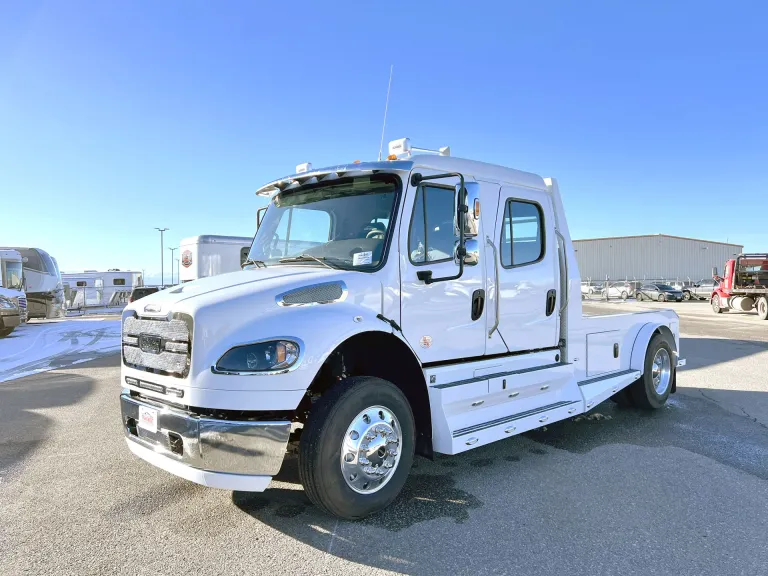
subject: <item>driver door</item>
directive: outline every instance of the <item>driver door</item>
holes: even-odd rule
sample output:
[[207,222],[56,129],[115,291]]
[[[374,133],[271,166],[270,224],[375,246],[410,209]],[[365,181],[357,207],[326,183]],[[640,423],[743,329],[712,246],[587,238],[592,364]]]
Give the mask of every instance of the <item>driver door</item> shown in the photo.
[[[459,240],[458,223],[456,217],[456,195],[455,186],[459,181],[457,177],[422,182],[418,187],[408,186],[404,201],[403,216],[400,221],[399,244],[401,283],[401,322],[403,334],[423,363],[481,356],[485,353],[487,300],[483,258],[476,265],[465,265],[461,278],[427,284],[416,275],[421,271],[430,271],[433,278],[449,277],[458,274],[459,266],[454,252]],[[424,169],[419,169],[425,177],[435,172]],[[483,238],[481,229],[477,238]]]

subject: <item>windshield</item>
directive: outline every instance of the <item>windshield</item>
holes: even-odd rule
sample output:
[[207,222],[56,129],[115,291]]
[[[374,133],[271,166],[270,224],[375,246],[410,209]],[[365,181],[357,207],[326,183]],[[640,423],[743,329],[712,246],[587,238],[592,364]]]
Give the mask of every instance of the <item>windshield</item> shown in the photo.
[[664,284],[658,284],[657,286],[660,290],[665,291],[673,291],[676,289],[672,287],[672,286]]
[[273,200],[263,217],[248,256],[250,261],[261,261],[268,265],[281,264],[296,264],[334,267],[369,271],[377,268],[384,258],[400,184],[396,176],[389,174],[379,174],[364,177],[342,178],[327,183],[305,186],[298,190],[281,192]]
[[18,290],[22,289],[22,262],[2,262],[2,286],[6,288]]

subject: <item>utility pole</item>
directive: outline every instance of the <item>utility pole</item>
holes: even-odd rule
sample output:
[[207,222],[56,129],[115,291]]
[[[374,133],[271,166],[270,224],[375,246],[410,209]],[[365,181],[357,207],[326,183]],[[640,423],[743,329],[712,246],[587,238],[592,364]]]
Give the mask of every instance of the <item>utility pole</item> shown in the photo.
[[171,284],[174,285],[173,265],[174,259],[174,252],[179,249],[176,247],[169,247],[169,251],[170,250],[172,254],[171,259],[171,265],[172,279]]
[[166,228],[159,228],[154,228],[160,232],[161,244],[161,288],[164,284],[164,264],[163,257],[164,259],[163,238],[163,233],[170,229]]

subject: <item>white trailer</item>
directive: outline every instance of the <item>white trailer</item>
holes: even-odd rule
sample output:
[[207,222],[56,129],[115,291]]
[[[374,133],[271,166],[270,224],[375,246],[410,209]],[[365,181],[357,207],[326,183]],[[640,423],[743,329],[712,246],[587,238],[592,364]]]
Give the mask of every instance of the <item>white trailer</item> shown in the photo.
[[203,235],[183,239],[180,244],[181,260],[181,266],[179,274],[181,282],[186,282],[202,278],[240,270],[241,266],[250,248],[253,238],[245,237],[208,235]]
[[342,165],[316,170],[306,166],[259,189],[258,194],[272,196],[243,270],[167,289],[129,305],[123,313],[122,423],[129,448],[135,455],[173,474],[207,486],[232,490],[263,491],[280,469],[289,444],[298,451],[300,477],[309,498],[323,510],[344,518],[361,518],[389,504],[402,489],[415,455],[456,454],[592,410],[607,398],[640,409],[659,409],[675,389],[679,355],[679,318],[671,309],[597,317],[582,314],[579,270],[556,180],[487,163],[435,155],[412,155],[408,139],[391,143],[389,161]]
[[141,271],[110,269],[106,271],[88,270],[81,272],[67,272],[62,274],[66,295],[66,308],[71,309],[79,309],[87,307],[101,307],[118,306],[127,303],[133,288],[143,286],[143,278]]
[[1,249],[18,251],[21,255],[23,263],[23,274],[27,303],[27,318],[56,318],[65,315],[63,283],[57,263],[46,251],[39,248],[19,247],[2,247]]

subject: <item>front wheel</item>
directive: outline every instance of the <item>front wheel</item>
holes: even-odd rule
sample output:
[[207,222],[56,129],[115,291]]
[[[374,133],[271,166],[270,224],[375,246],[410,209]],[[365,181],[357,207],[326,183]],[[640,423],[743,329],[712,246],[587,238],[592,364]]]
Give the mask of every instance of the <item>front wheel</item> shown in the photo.
[[665,302],[666,299],[664,294],[659,294],[658,298],[658,302]]
[[715,313],[719,314],[723,312],[723,310],[721,306],[720,305],[720,298],[718,294],[716,294],[712,296],[711,303],[712,308]]
[[628,297],[628,295],[626,291],[622,291],[620,296],[622,300],[626,300]]
[[314,404],[304,428],[299,448],[299,470],[301,481],[309,498],[315,505],[329,513],[345,519],[360,519],[384,508],[396,498],[404,485],[413,461],[414,451],[415,425],[410,405],[403,393],[392,383],[376,377],[350,377],[338,383]]
[[666,402],[671,392],[674,380],[676,367],[674,348],[674,342],[669,334],[659,333],[651,337],[646,353],[644,364],[644,372],[642,376],[628,387],[633,405],[639,408],[652,409],[661,408]]
[[761,320],[768,320],[768,299],[764,296],[758,299],[756,304],[756,308],[758,316]]
[[691,299],[691,293],[687,291],[683,292],[683,300],[688,301],[692,300]]

